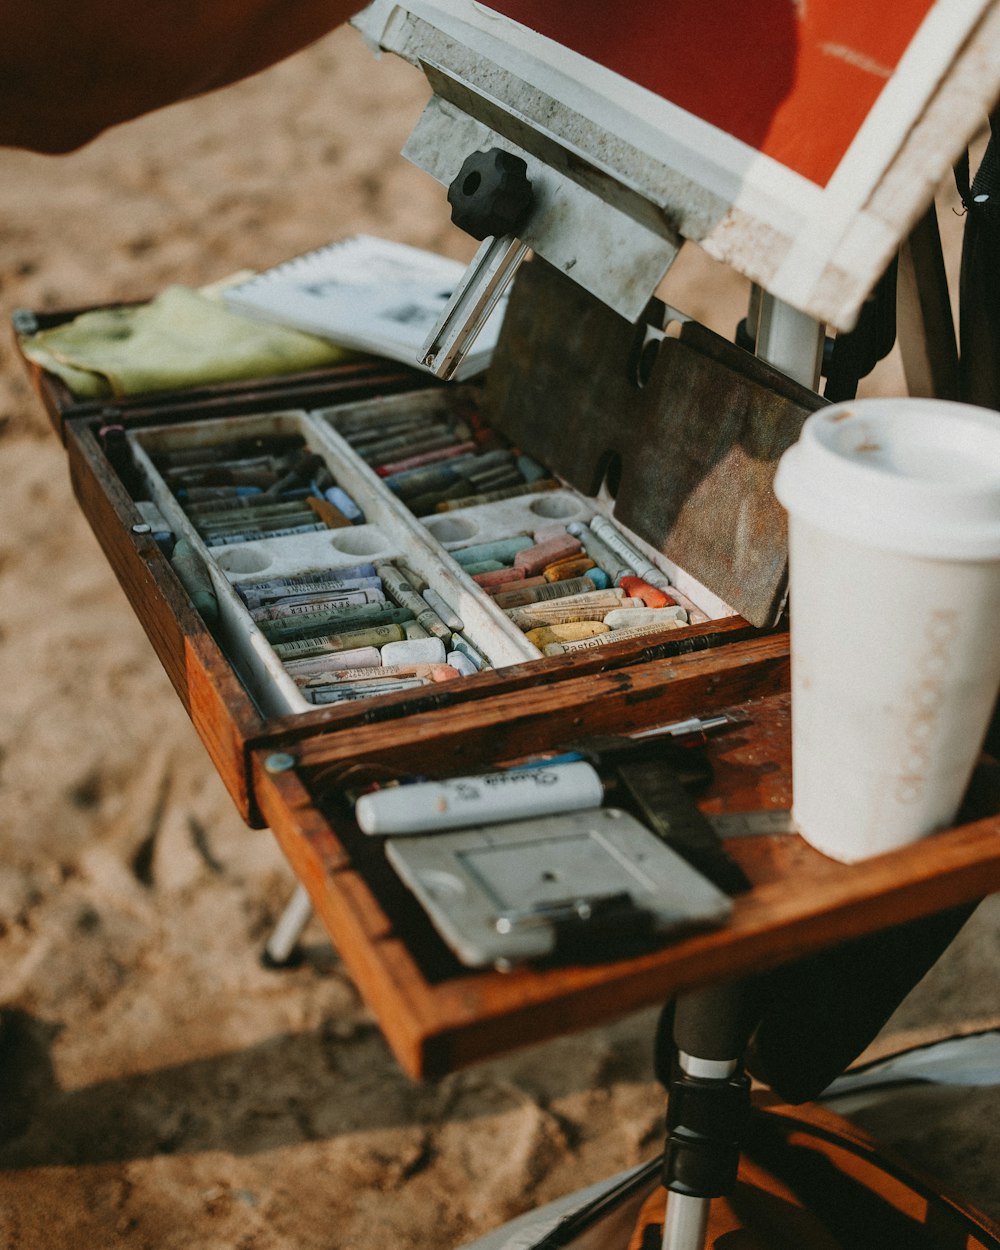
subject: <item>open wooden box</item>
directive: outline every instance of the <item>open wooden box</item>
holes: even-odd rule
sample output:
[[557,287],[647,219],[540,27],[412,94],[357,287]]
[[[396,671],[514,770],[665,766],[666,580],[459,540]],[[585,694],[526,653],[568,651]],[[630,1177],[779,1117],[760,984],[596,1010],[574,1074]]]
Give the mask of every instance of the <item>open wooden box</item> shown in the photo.
[[[249,405],[153,402],[119,414],[127,434],[112,450],[101,437],[102,413],[67,415],[63,428],[76,495],[244,819],[271,825],[404,1066],[413,1075],[429,1074],[626,1011],[702,981],[738,976],[815,948],[970,899],[1000,885],[1000,822],[984,819],[850,869],[822,858],[793,834],[742,839],[731,848],[753,884],[723,928],[599,963],[474,973],[458,967],[386,862],[379,842],[360,834],[338,794],[347,771],[369,765],[440,776],[468,773],[603,733],[628,733],[737,706],[748,717],[746,725],[710,744],[716,780],[700,801],[711,812],[789,807],[789,640],[780,623],[785,593],[785,523],[770,486],[777,459],[822,399],[693,323],[666,325],[662,308],[631,327],[543,263],[533,262],[520,273],[485,387],[326,395],[302,407],[300,392]],[[306,704],[233,588],[254,577],[398,556],[453,606],[493,667],[447,683],[324,707]],[[463,569],[452,554],[471,542],[596,514],[608,517],[697,610],[685,627],[558,656],[543,657]],[[227,440],[243,432],[299,434],[364,508],[365,524],[344,529],[206,548],[156,466],[161,451]],[[560,486],[545,493],[418,518],[411,514],[353,450],[339,430],[352,418],[377,421],[402,407],[460,412],[472,404],[496,430],[558,475]],[[209,566],[221,612],[213,633],[202,620],[135,505],[146,498],[157,503],[177,535],[187,537]]]
[[[544,264],[531,264],[520,277],[485,388],[436,388],[357,399],[356,392],[306,410],[275,402],[220,415],[216,406],[162,401],[120,414],[125,446],[102,439],[103,413],[67,416],[64,432],[75,493],[244,818],[260,822],[249,773],[249,753],[266,742],[340,732],[436,710],[444,720],[466,702],[482,704],[501,693],[559,685],[567,679],[720,646],[738,662],[737,646],[776,625],[786,580],[784,520],[769,488],[776,461],[820,398],[692,323],[681,324],[676,339],[653,325],[634,330]],[[231,583],[313,567],[322,559],[337,567],[399,554],[428,578],[455,607],[494,667],[458,681],[322,709],[305,704],[241,606]],[[603,512],[667,575],[696,610],[690,626],[569,655],[544,659],[449,555],[471,542]],[[210,555],[154,465],[158,452],[269,431],[298,432],[362,501],[370,522],[349,530],[228,546]],[[338,423],[361,412],[374,421],[406,407],[448,412],[475,404],[492,426],[552,468],[564,484],[561,489],[417,520],[376,477],[338,433]],[[135,508],[138,499],[155,499],[177,534],[187,536],[206,558],[219,595],[223,622],[214,635],[200,618]],[[709,431],[696,446],[694,430]]]

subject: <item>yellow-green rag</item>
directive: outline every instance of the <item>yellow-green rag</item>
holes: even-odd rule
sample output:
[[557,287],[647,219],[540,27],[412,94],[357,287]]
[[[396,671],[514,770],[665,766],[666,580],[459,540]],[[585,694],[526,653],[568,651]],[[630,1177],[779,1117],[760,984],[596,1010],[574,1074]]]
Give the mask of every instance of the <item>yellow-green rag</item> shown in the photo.
[[256,321],[231,312],[219,302],[184,286],[169,286],[147,304],[89,311],[64,324],[21,337],[21,347],[26,357],[64,380],[77,398],[116,397],[213,383],[278,375],[334,364],[354,358],[355,353],[300,331]]

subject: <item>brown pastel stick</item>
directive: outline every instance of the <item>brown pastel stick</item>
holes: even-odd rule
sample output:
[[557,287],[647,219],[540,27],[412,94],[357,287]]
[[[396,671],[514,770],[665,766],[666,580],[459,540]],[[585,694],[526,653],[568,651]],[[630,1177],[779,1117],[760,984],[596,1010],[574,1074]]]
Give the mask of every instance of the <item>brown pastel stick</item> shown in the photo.
[[523,576],[520,570],[510,567],[500,569],[472,575],[472,580],[485,589],[502,586],[507,583],[524,581]]
[[327,500],[311,496],[305,500],[311,510],[315,512],[328,528],[343,528],[352,526],[351,520],[338,508]]
[[494,587],[487,588],[487,593],[494,598],[503,593],[527,590],[548,585],[543,576],[538,576],[529,578],[519,578]]

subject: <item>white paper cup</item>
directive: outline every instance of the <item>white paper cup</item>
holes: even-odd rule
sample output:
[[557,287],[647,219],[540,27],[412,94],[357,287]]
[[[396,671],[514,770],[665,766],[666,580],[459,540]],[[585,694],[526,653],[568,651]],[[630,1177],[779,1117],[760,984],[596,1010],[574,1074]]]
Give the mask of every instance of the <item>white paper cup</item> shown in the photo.
[[792,738],[794,815],[801,834],[812,846],[839,861],[852,862],[898,847],[951,823],[969,780],[1000,685],[1000,414],[966,405],[921,399],[869,399],[827,407],[806,420],[799,442],[783,455],[775,482],[776,495],[789,513],[792,676]]

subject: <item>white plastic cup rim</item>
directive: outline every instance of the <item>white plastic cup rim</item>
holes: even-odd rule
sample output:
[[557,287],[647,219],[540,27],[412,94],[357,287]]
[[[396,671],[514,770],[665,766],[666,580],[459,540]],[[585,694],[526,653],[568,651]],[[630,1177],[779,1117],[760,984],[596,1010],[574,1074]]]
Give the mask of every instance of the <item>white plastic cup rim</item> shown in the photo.
[[775,481],[776,496],[792,516],[851,542],[901,554],[936,559],[970,561],[1000,559],[1000,413],[960,403],[918,398],[873,398],[836,404],[819,410],[805,422],[798,442],[782,455]]

